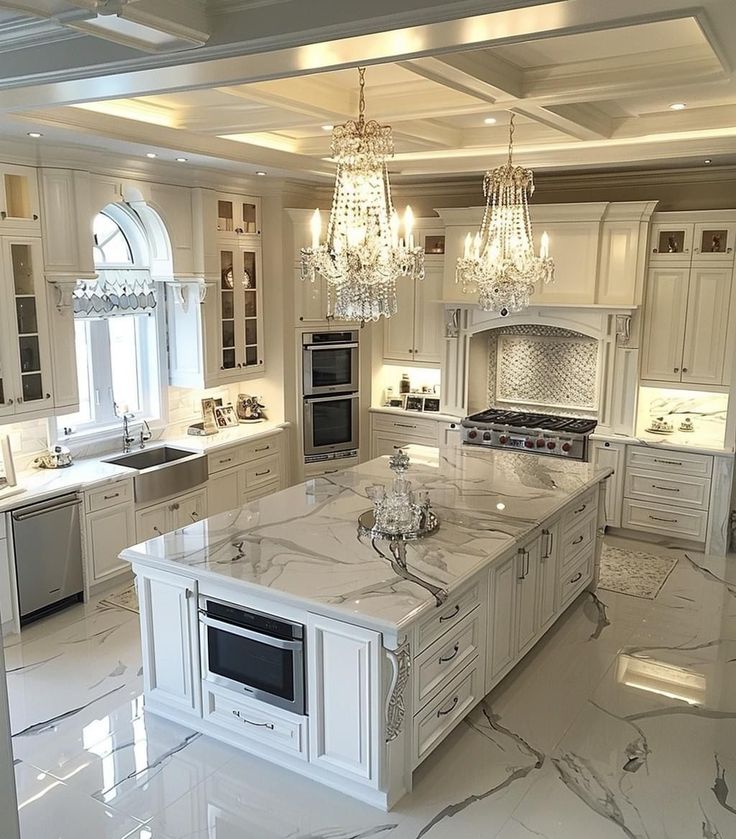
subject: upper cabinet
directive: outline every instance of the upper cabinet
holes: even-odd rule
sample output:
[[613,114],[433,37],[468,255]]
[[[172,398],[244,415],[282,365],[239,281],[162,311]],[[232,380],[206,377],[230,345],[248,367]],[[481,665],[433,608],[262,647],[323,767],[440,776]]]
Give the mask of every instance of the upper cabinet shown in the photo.
[[53,408],[52,380],[48,322],[46,312],[46,291],[42,268],[42,255],[40,238],[4,237],[2,241],[2,262],[0,266],[0,314],[3,335],[0,346],[0,416],[50,413]]
[[220,275],[217,294],[218,346],[219,367],[222,380],[232,375],[236,382],[244,371],[262,370],[263,360],[261,273],[261,249],[235,247],[220,250]]
[[[649,220],[657,203],[653,201],[646,202],[580,203],[548,205],[531,205],[530,211],[537,253],[541,234],[546,231],[549,237],[550,252],[555,264],[555,277],[553,282],[538,287],[532,299],[532,305],[578,306],[603,305],[618,307],[633,307],[642,304],[646,266],[646,250],[649,232]],[[437,211],[445,222],[446,252],[443,288],[443,299],[448,302],[474,305],[478,296],[471,290],[464,295],[462,285],[455,283],[456,261],[462,253],[465,236],[478,230],[482,214],[482,208],[442,209]]]
[[41,214],[36,169],[30,167],[4,164],[0,164],[0,234],[13,233],[40,233],[41,225],[40,218]]
[[692,385],[723,386],[729,383],[731,372],[730,356],[729,313],[733,303],[733,246],[736,223],[733,212],[688,214],[680,213],[660,214],[652,226],[646,300],[644,314],[641,377],[644,381],[686,383]]
[[216,234],[219,239],[234,238],[244,235],[261,235],[261,221],[260,202],[259,198],[234,195],[217,194],[215,199],[217,203],[216,228]]

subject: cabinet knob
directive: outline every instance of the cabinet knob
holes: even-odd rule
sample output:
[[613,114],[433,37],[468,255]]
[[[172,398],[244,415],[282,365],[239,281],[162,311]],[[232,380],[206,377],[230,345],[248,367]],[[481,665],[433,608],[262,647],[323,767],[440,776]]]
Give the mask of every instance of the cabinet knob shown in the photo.
[[679,372],[679,368],[678,367],[674,367],[676,368],[673,368],[673,370],[675,373]]
[[240,368],[243,366],[241,365],[243,364],[239,363],[237,364],[238,368]]
[[303,316],[300,316],[299,319],[301,321],[305,320],[304,319]]
[[7,400],[7,404],[9,405],[12,405],[14,401],[12,398],[10,398]]
[[22,403],[23,401],[22,397],[18,397],[16,401],[19,403]]
[[7,217],[7,213],[4,209],[3,211],[0,211],[0,219],[5,220]]
[[688,372],[688,368],[687,367],[683,367],[682,370],[683,373],[687,373]]
[[33,220],[36,221],[40,218],[39,217],[38,215],[34,213],[32,217]]
[[153,526],[153,528],[152,528],[155,533],[159,535],[163,535],[162,534],[160,530],[157,526]]
[[606,447],[610,447],[610,442],[605,442],[604,445]]
[[199,514],[195,511],[194,510],[191,514],[191,517],[194,522],[195,522],[199,520]]
[[45,396],[46,399],[50,399],[51,398],[51,394],[50,393],[46,393]]

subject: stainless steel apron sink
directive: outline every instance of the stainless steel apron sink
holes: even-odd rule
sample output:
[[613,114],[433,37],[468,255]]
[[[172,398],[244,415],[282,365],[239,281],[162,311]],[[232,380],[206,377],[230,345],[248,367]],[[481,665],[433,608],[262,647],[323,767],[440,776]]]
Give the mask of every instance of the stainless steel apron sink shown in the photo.
[[140,503],[150,503],[172,495],[180,494],[205,482],[208,478],[207,456],[203,453],[197,453],[164,445],[159,447],[142,450],[105,459],[105,462],[137,470],[134,480],[135,502]]

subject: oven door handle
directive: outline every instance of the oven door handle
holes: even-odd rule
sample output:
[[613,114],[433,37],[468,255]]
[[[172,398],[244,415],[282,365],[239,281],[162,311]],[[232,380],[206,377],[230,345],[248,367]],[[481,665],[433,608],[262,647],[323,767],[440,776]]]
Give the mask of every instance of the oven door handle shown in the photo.
[[281,649],[298,651],[302,649],[303,645],[303,641],[291,641],[275,638],[232,624],[216,620],[210,617],[203,610],[199,610],[200,617],[199,618],[200,622],[206,626],[243,637],[270,646]]
[[349,399],[359,399],[359,393],[353,393],[351,394],[347,394],[328,396],[309,396],[304,399],[305,403],[308,404],[319,401],[323,402],[328,401],[333,401]]
[[304,349],[308,351],[316,351],[342,349],[358,349],[360,345],[356,342],[352,343],[321,344],[308,344],[304,345]]

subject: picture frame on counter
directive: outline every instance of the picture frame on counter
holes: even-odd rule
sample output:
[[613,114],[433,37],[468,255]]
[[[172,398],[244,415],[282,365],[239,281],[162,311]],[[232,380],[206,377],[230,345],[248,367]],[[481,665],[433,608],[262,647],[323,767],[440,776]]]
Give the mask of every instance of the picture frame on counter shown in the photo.
[[409,411],[436,413],[440,411],[440,399],[439,395],[419,393],[411,393],[398,397],[393,397],[388,400],[387,407],[400,408]]

